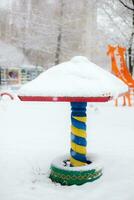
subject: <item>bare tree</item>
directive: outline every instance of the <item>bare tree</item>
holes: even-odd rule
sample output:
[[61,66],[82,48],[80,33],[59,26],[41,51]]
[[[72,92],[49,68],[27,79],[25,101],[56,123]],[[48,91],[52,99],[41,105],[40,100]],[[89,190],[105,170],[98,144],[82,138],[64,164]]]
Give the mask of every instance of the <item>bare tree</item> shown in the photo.
[[131,74],[133,74],[134,62],[134,54],[133,56],[134,52],[132,51],[134,51],[133,47],[134,37],[134,0],[126,0],[128,1],[119,0],[120,3],[127,9],[132,12],[132,29],[131,36],[129,40],[128,54],[129,56],[129,70]]
[[85,31],[86,27],[86,17],[88,13],[84,13],[86,9],[84,1],[79,0],[75,1],[69,0],[68,1],[62,0],[56,0],[58,1],[50,0],[43,1],[41,0],[18,0],[13,3],[10,13],[10,19],[12,19],[12,25],[10,28],[10,38],[7,40],[23,50],[24,54],[28,56],[34,65],[36,61],[36,63],[45,67],[48,67],[63,61],[70,59],[72,56],[80,54],[80,55],[84,54],[84,48],[82,44]]

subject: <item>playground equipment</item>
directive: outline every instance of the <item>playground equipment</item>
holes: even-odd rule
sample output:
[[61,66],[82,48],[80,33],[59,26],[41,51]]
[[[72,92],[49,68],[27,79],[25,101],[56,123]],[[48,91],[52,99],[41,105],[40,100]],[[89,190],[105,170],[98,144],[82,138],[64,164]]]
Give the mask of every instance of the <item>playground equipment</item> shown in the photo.
[[14,99],[13,95],[9,94],[11,93],[5,92],[4,92],[0,93],[0,95],[1,99],[2,97],[6,96],[10,98],[12,101]]
[[[111,56],[111,63],[112,69],[112,73],[122,80],[125,84],[127,84],[129,88],[128,92],[124,94],[123,99],[123,106],[127,105],[126,104],[126,99],[127,99],[129,107],[130,106],[132,106],[131,97],[132,94],[133,96],[134,88],[134,81],[127,67],[126,61],[125,58],[125,54],[126,48],[118,46],[116,47],[109,45],[108,48],[107,55]],[[118,99],[116,99],[115,102],[115,106],[118,106]],[[121,61],[120,62],[120,67],[118,67],[117,61]],[[119,60],[118,59],[119,57]]]
[[87,182],[91,182],[99,178],[102,174],[103,173],[101,163],[98,157],[91,154],[87,155],[87,150],[86,148],[87,144],[86,137],[87,139],[86,127],[86,123],[87,119],[86,112],[87,102],[106,102],[110,100],[111,98],[110,96],[102,97],[56,97],[26,96],[19,96],[19,98],[23,101],[39,101],[70,102],[71,106],[71,144],[70,155],[65,156],[57,158],[52,162],[51,166],[51,170],[50,177],[53,182],[57,182],[62,184],[63,185],[74,185],[72,184],[80,185]]
[[20,84],[23,84],[34,79],[35,78],[42,72],[43,72],[43,68],[39,66],[27,65],[21,65],[23,66],[13,67],[5,67],[0,66],[0,86],[3,87],[8,85],[8,87],[12,88],[16,88],[16,89],[20,87]]
[[[75,57],[69,62],[64,63],[56,66],[41,74],[38,78],[34,80],[22,87],[18,93],[19,98],[23,101],[39,101],[70,102],[71,106],[71,144],[70,155],[64,156],[58,158],[52,162],[51,167],[50,177],[53,182],[57,182],[63,185],[74,185],[72,184],[80,185],[87,182],[91,182],[99,178],[102,174],[102,167],[99,162],[98,158],[90,154],[88,156],[86,147],[87,145],[86,136],[87,138],[86,129],[86,110],[87,102],[107,102],[112,98],[114,94],[118,94],[126,91],[127,89],[124,83],[119,80],[115,77],[94,64],[90,62],[85,58],[81,57]],[[41,91],[37,88],[41,86]],[[97,91],[97,87],[100,82],[100,84]],[[118,91],[115,86],[115,84],[118,88]],[[70,88],[70,82],[72,83]]]
[[119,47],[118,45],[117,50],[118,48],[118,52],[120,59],[120,71],[123,78],[126,82],[127,84],[130,88],[134,88],[134,81],[127,67],[126,60],[125,61],[125,56],[126,48],[122,47]]

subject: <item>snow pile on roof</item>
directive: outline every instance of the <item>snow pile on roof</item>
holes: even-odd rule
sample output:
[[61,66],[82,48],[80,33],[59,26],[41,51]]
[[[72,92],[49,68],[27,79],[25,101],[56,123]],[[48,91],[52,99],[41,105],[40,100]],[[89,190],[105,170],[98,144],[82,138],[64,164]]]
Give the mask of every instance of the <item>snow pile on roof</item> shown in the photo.
[[16,67],[20,66],[24,63],[27,63],[28,65],[28,61],[21,51],[19,50],[15,47],[11,45],[5,43],[1,41],[0,42],[0,66],[3,67]]
[[66,97],[88,97],[111,96],[116,96],[128,90],[128,87],[119,79],[110,73],[102,69],[102,68],[91,62],[86,58],[81,56],[73,57],[70,61],[62,63],[58,65],[53,67],[39,75],[37,78],[21,87],[19,91],[19,95],[22,96],[44,96],[61,97],[65,96]]

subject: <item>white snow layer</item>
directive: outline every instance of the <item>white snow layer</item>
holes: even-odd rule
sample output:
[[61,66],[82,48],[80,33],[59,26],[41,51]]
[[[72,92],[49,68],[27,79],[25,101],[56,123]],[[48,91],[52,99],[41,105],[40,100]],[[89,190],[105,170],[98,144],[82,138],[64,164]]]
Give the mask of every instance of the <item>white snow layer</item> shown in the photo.
[[39,75],[37,78],[21,87],[21,88],[18,93],[19,95],[28,96],[54,96],[58,97],[62,96],[71,97],[79,97],[112,96],[117,96],[121,93],[127,92],[128,88],[121,80],[120,80],[116,77],[110,73],[102,69],[102,68],[91,62],[86,58],[81,56],[76,56],[69,61],[65,62],[53,67]]
[[82,200],[134,200],[134,117],[134,107],[117,107],[111,106],[112,102],[105,104],[97,104],[98,108],[89,103],[87,107],[87,112],[88,116],[87,123],[87,143],[88,141],[87,151],[90,154],[97,154],[101,162],[104,169],[104,173],[102,177],[94,182],[85,184],[81,186],[63,186],[54,183],[48,178],[49,174],[49,171],[52,160],[62,155],[69,153],[70,149],[70,107],[68,103],[51,103],[11,101],[0,101],[0,120],[1,124],[0,131],[0,200],[75,200],[73,199]]

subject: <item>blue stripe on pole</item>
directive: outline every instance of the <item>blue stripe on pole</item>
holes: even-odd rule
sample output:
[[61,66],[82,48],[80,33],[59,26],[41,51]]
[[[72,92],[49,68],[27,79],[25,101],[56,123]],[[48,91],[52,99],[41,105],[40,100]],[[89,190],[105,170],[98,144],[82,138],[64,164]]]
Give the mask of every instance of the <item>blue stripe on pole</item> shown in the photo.
[[85,162],[87,162],[86,156],[83,154],[76,153],[76,152],[71,149],[70,152],[72,157],[77,160],[83,162],[87,163]]
[[83,130],[86,130],[86,124],[83,122],[79,121],[74,118],[73,117],[72,115],[71,120],[73,126]]
[[[72,116],[85,117],[86,116],[85,111],[83,113],[82,111],[78,112],[78,108],[77,111],[73,110],[72,112]],[[80,114],[80,112],[81,112],[81,113]]]
[[87,144],[87,142],[85,138],[79,137],[72,134],[74,133],[71,133],[71,141],[72,141],[77,144],[82,146],[86,146]]
[[72,116],[79,116],[83,117],[86,116],[86,109],[87,103],[85,102],[76,102],[78,103],[74,102],[71,102],[72,110]]

